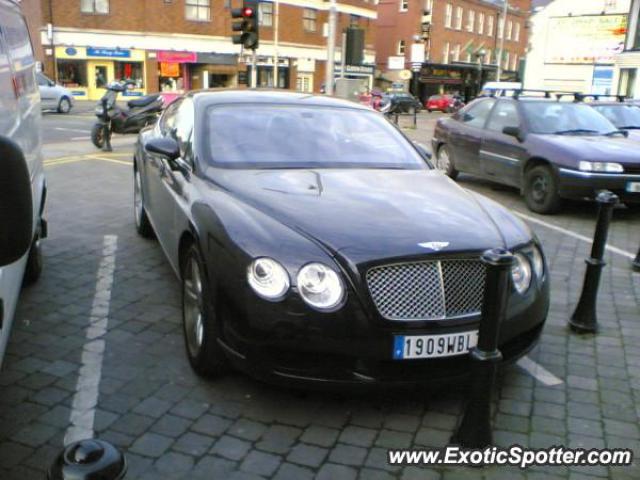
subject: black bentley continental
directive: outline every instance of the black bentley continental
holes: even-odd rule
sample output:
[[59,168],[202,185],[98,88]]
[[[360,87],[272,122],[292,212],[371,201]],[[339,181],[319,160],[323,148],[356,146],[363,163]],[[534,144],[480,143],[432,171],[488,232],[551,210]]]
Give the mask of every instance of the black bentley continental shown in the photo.
[[464,189],[432,166],[427,151],[411,142],[382,115],[360,105],[328,97],[268,91],[225,91],[191,92],[168,106],[157,124],[142,131],[135,150],[134,167],[135,222],[140,235],[157,238],[181,284],[184,334],[188,359],[196,373],[218,377],[232,366],[262,379],[288,385],[414,385],[465,380],[469,370],[468,350],[476,344],[486,274],[479,256],[490,247],[507,249],[515,254],[507,316],[500,329],[500,346],[505,362],[517,360],[537,343],[549,306],[549,277],[539,242],[527,226],[505,208],[484,197]]

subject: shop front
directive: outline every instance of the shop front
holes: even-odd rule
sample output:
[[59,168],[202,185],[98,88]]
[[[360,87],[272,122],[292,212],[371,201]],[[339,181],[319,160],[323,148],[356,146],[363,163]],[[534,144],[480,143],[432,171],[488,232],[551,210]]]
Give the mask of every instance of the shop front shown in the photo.
[[375,65],[345,65],[345,70],[343,75],[342,70],[342,66],[340,63],[336,63],[334,69],[334,79],[343,78],[358,80],[362,91],[371,91],[373,87],[374,76],[375,72]]
[[[484,84],[488,81],[496,80],[496,65],[478,64],[443,64],[423,63],[418,76],[418,92],[411,92],[423,102],[433,95],[452,94],[462,95],[466,103],[476,97]],[[504,71],[502,80],[506,81],[517,76],[514,71],[512,75],[508,75]]]
[[115,80],[129,80],[135,82],[135,87],[122,94],[126,96],[141,96],[147,93],[145,86],[145,50],[95,47],[81,47],[59,46],[55,48],[57,81],[71,91],[75,98],[85,100],[99,100],[105,92],[107,84]]
[[231,87],[237,85],[237,55],[203,52],[157,51],[157,57],[160,90],[181,93],[189,90],[226,87]]

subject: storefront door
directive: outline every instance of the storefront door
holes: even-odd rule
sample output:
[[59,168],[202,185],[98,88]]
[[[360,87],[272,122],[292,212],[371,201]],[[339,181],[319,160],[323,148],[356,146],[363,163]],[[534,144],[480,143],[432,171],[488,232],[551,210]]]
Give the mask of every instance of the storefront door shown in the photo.
[[91,100],[98,100],[104,95],[107,84],[114,80],[114,71],[113,62],[91,61],[87,62],[88,74],[88,98]]

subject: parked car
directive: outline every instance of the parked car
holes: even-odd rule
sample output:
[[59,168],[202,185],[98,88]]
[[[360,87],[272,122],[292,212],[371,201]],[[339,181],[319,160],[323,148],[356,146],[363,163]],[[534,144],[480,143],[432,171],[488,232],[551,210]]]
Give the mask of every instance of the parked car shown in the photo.
[[428,112],[438,111],[445,112],[451,112],[453,111],[456,100],[453,95],[433,95],[428,98],[425,104],[425,107]]
[[44,110],[54,110],[60,113],[69,113],[73,107],[74,101],[71,91],[55,82],[47,77],[43,73],[39,72],[36,75],[41,98],[41,108]]
[[39,96],[35,75],[35,61],[25,20],[18,5],[11,0],[0,0],[0,112],[0,165],[0,207],[0,283],[0,367],[8,340],[18,298],[23,283],[33,282],[39,277],[42,267],[40,240],[46,236],[47,230],[43,214],[46,195],[46,187],[41,153],[40,124],[41,117]]
[[383,95],[383,104],[390,102],[391,105],[389,113],[413,113],[414,111],[418,112],[421,110],[422,106],[419,100],[409,93],[403,92],[391,92]]
[[483,292],[484,268],[478,257],[486,249],[498,247],[511,250],[517,257],[507,315],[500,332],[500,349],[507,362],[517,359],[534,345],[544,324],[549,302],[548,277],[540,245],[527,225],[498,204],[460,187],[432,167],[426,156],[379,113],[353,102],[299,93],[230,90],[215,92],[193,92],[177,100],[164,111],[157,125],[141,131],[134,158],[134,207],[137,231],[145,237],[155,233],[181,283],[183,319],[187,355],[194,370],[202,374],[221,375],[230,364],[257,376],[286,383],[309,382],[325,385],[419,384],[468,378],[470,362],[465,354],[476,342]]
[[640,142],[640,107],[629,103],[613,102],[601,102],[589,103],[595,110],[606,117],[617,129],[628,131],[629,137]]
[[598,190],[607,189],[615,192],[628,204],[640,203],[640,160],[636,143],[627,138],[627,133],[619,130],[608,120],[585,103],[568,102],[529,96],[517,95],[513,97],[483,98],[474,101],[451,118],[438,119],[432,143],[437,166],[454,179],[460,171],[519,188],[530,210],[540,213],[553,213],[559,209],[564,198],[578,199],[593,198]]

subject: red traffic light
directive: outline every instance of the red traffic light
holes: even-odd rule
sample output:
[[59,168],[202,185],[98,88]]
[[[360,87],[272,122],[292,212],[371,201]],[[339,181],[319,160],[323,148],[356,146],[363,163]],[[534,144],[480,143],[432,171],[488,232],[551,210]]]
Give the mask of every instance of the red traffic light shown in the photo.
[[249,17],[253,17],[254,13],[254,9],[250,7],[246,7],[242,9],[242,16],[247,18]]

